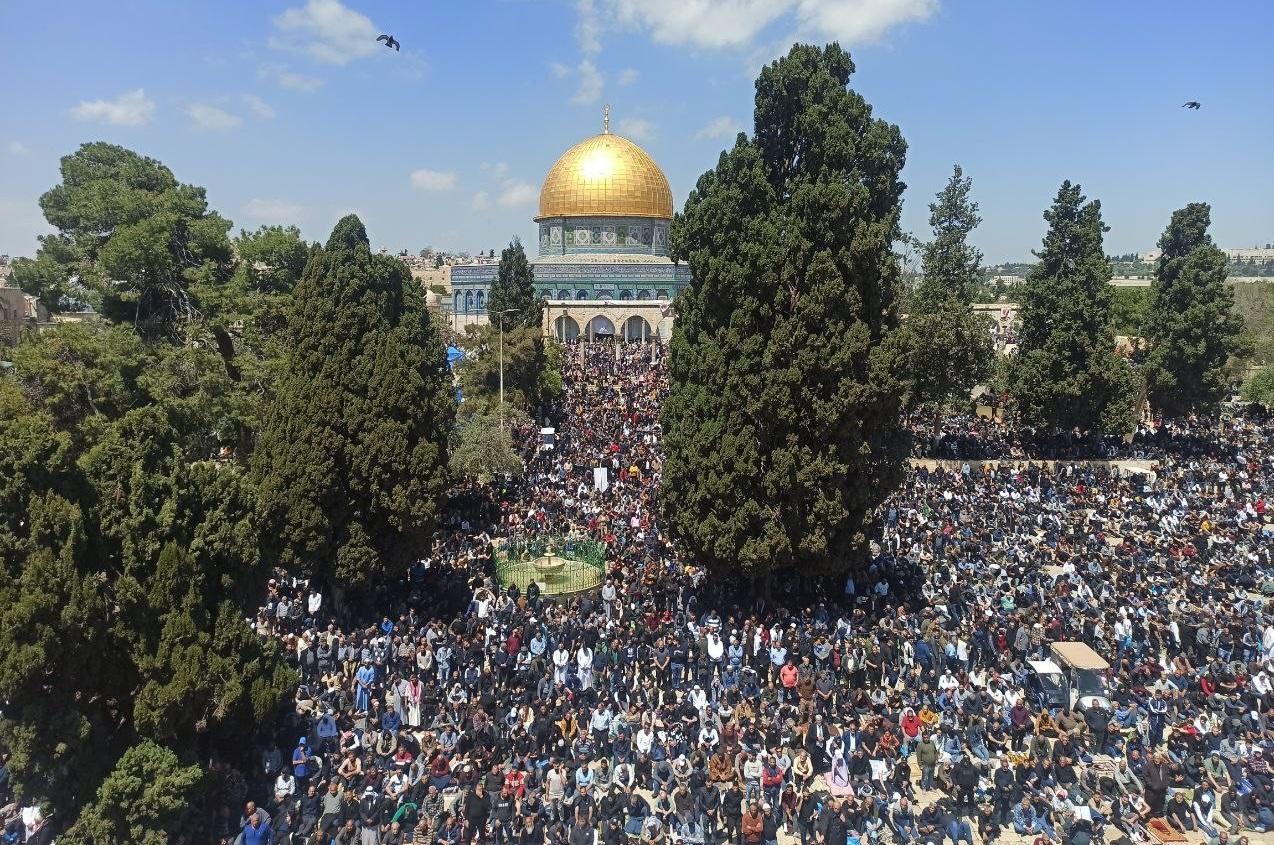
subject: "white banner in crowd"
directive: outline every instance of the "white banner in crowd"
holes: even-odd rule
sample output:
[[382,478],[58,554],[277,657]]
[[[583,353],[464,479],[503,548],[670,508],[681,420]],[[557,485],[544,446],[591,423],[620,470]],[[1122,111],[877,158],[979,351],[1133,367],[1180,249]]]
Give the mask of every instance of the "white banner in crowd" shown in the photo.
[[606,492],[609,486],[608,471],[607,467],[598,467],[593,469],[594,477],[594,485],[596,490],[600,492]]

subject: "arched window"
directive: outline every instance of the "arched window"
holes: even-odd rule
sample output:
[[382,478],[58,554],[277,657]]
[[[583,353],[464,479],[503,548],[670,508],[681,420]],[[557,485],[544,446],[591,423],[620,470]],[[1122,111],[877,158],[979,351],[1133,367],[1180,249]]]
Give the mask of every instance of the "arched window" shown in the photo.
[[580,333],[580,328],[578,323],[571,317],[567,315],[562,315],[557,318],[554,323],[554,332],[557,339],[562,342],[567,343],[572,343],[579,339]]
[[633,299],[633,292],[629,289],[621,289],[618,293],[618,298],[621,300],[629,300]]
[[643,289],[638,292],[637,298],[640,300],[649,300],[653,298],[652,291],[647,289]]
[[613,323],[610,319],[603,315],[597,315],[589,321],[588,326],[589,340],[595,340],[601,338],[613,338],[615,335],[615,328]]
[[485,310],[485,292],[479,290],[476,294],[476,307],[479,312]]
[[474,310],[473,295],[473,291],[465,291],[464,296],[464,312],[468,313]]
[[589,297],[589,290],[581,289],[577,291],[575,299],[580,300],[587,300]]
[[463,296],[461,292],[457,291],[454,295],[454,310],[459,313],[463,308]]
[[626,341],[635,342],[646,342],[652,339],[654,335],[649,323],[642,317],[638,315],[633,315],[624,324],[623,336]]

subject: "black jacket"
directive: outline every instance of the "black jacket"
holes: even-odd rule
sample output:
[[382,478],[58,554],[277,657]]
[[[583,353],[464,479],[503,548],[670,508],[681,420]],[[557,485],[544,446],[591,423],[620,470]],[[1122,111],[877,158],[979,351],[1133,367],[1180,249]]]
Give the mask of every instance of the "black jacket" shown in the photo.
[[359,818],[363,827],[376,827],[380,825],[383,797],[378,794],[363,797],[359,803]]

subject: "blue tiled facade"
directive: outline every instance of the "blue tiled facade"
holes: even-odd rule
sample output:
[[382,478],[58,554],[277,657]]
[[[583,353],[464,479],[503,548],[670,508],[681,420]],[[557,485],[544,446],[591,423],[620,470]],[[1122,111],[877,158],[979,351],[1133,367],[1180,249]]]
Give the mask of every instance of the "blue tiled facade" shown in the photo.
[[539,256],[596,254],[617,255],[625,254],[667,256],[669,244],[669,221],[648,218],[584,217],[557,218],[539,220]]
[[[673,300],[690,282],[689,266],[675,264],[667,258],[669,243],[669,221],[660,219],[594,217],[542,219],[539,224],[540,251],[533,263],[536,288],[542,298],[552,300]],[[455,265],[451,270],[452,299],[449,304],[454,313],[464,315],[485,315],[490,286],[498,270],[497,264]]]

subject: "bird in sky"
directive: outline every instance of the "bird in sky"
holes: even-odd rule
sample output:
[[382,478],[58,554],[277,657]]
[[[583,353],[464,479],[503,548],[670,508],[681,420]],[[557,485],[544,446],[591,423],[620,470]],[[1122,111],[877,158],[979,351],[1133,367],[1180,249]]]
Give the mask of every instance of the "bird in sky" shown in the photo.
[[1182,107],[1197,110],[1201,108],[1201,103],[1197,101],[1189,101],[1184,103]]
[[383,43],[388,48],[392,48],[400,52],[400,43],[394,39],[392,35],[385,34],[381,34],[376,40]]

